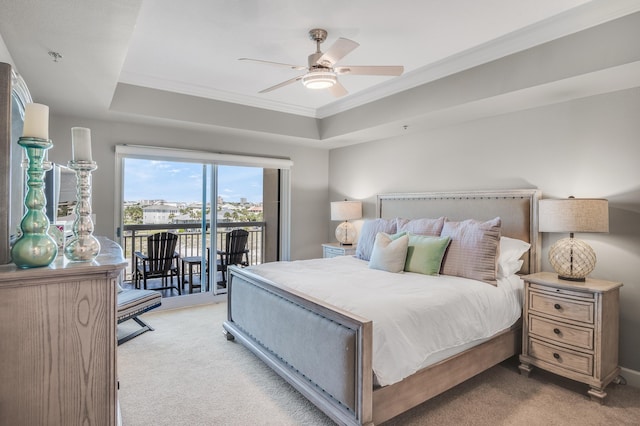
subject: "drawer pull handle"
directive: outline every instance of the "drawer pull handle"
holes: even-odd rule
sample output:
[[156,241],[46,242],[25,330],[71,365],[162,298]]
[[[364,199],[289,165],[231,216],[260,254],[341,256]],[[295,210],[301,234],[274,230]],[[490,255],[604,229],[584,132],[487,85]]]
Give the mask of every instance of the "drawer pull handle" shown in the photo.
[[557,328],[554,328],[553,331],[553,332],[558,335],[562,332]]
[[560,359],[560,355],[557,353],[553,353],[553,357],[556,359]]
[[561,309],[561,305],[556,303],[554,306],[555,309],[559,310]]

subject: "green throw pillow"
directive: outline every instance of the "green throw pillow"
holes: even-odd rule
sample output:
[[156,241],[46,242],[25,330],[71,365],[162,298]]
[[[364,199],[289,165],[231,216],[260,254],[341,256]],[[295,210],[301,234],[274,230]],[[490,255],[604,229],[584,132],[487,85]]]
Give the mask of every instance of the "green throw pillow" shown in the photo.
[[422,235],[416,235],[410,234],[404,270],[408,272],[412,272],[430,275],[438,275],[440,271],[442,261],[446,250],[450,241],[450,237],[437,237]]

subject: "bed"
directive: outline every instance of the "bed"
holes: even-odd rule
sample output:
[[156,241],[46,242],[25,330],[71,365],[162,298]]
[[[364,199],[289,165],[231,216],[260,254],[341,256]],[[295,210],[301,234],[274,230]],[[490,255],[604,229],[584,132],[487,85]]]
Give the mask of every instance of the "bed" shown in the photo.
[[[318,297],[291,282],[284,285],[264,276],[263,271],[230,267],[228,282],[228,316],[223,326],[228,339],[240,342],[254,353],[338,424],[379,424],[441,393],[519,352],[521,343],[521,321],[517,320],[507,327],[463,350],[432,363],[391,384],[380,383],[374,372],[374,337],[374,323],[371,319]],[[522,256],[520,275],[539,271],[540,242],[537,227],[537,203],[541,193],[536,189],[457,192],[441,192],[377,195],[376,216],[381,219],[403,218],[407,220],[446,217],[451,221],[463,221],[471,218],[485,222],[499,216],[501,235],[529,243],[531,248]],[[350,259],[337,259],[344,264]]]

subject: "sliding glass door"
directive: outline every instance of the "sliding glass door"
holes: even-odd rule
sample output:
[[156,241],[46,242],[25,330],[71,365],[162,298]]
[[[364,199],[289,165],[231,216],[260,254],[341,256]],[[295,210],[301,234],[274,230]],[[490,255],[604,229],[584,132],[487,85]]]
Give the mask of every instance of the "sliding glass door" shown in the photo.
[[[176,249],[181,281],[180,294],[193,296],[204,293],[214,295],[226,293],[225,275],[216,266],[227,246],[227,237],[232,230],[241,229],[247,233],[245,264],[255,264],[275,260],[288,259],[289,209],[289,160],[231,156],[162,148],[118,146],[116,150],[116,175],[119,181],[116,187],[116,203],[120,206],[118,236],[129,263],[124,285],[135,285],[136,252],[146,252],[146,238],[150,233],[169,232],[179,235]],[[178,295],[178,288],[162,289],[165,297]],[[167,287],[171,285],[155,282],[153,286]]]
[[156,279],[148,288],[163,288],[164,296],[187,294],[206,290],[208,286],[206,275],[208,258],[212,211],[215,211],[215,203],[211,203],[211,188],[215,186],[213,166],[201,163],[124,157],[123,162],[123,182],[122,225],[120,235],[122,245],[129,263],[125,280],[133,286],[140,284],[143,255],[147,255],[147,237],[162,231],[178,235],[175,251],[176,255],[174,262],[179,272],[179,277]]

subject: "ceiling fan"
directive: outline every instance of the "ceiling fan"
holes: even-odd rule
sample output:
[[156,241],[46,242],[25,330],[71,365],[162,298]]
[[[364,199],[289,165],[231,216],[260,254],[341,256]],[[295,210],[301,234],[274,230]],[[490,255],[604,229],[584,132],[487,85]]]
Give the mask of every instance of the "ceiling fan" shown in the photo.
[[306,70],[306,73],[280,83],[260,91],[259,93],[266,93],[299,81],[306,87],[312,89],[328,89],[333,96],[340,97],[348,93],[344,86],[338,81],[338,75],[367,75],[400,76],[404,70],[404,66],[334,66],[338,61],[359,46],[357,42],[344,38],[339,38],[324,54],[320,49],[320,44],[327,39],[327,31],[323,29],[311,29],[308,36],[316,42],[316,52],[308,56],[308,66],[303,66],[246,58],[238,58],[242,61],[248,61],[288,68],[295,70]]

